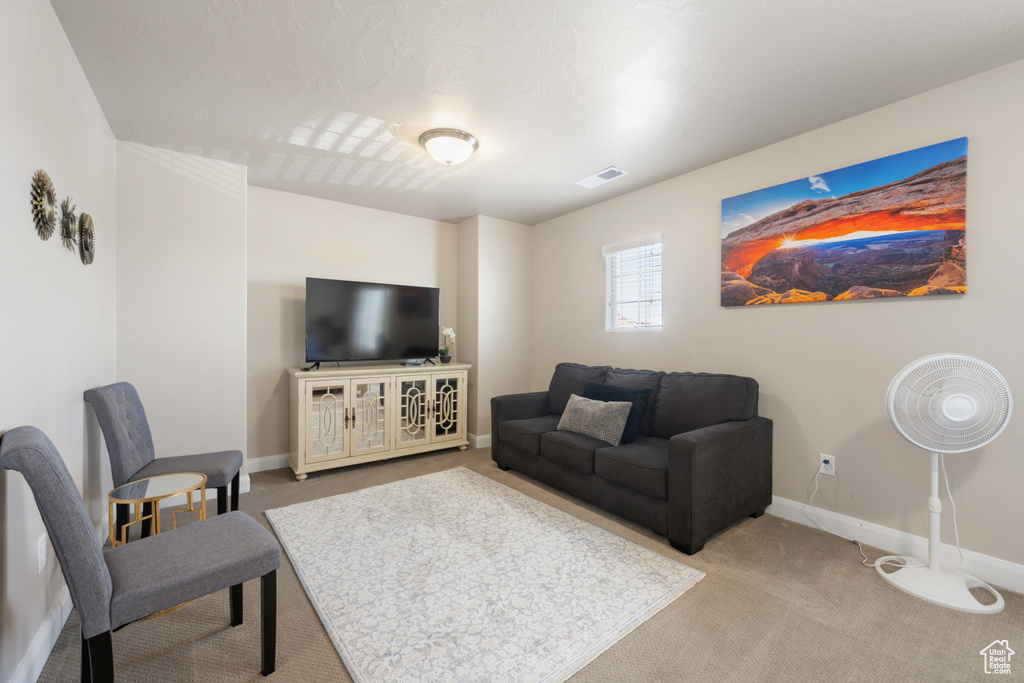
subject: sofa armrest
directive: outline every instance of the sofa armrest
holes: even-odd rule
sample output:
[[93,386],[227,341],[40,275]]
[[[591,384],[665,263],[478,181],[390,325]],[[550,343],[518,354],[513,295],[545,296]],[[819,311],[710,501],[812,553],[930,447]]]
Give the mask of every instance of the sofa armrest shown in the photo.
[[549,415],[549,392],[544,390],[539,392],[512,394],[498,396],[491,398],[491,407],[492,427],[503,421],[541,417]]
[[491,402],[491,433],[492,457],[497,461],[497,452],[499,441],[499,423],[506,421],[542,417],[549,414],[549,391],[544,391],[527,393],[511,394],[492,397]]
[[755,417],[748,420],[727,422],[673,436],[669,441],[668,491],[669,495],[668,538],[673,546],[689,554],[699,551],[711,536],[747,516],[759,516],[771,502],[772,486],[772,420],[761,417]]

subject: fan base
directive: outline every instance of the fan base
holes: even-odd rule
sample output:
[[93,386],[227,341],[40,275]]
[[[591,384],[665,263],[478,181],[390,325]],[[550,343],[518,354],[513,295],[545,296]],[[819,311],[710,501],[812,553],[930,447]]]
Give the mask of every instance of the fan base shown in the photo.
[[[876,569],[883,579],[907,593],[934,604],[966,612],[984,614],[993,614],[1002,611],[1004,607],[1004,600],[996,590],[987,584],[971,576],[957,570],[941,569],[932,569],[915,559],[903,556],[887,556],[876,560]],[[989,605],[983,604],[970,592],[970,588],[980,588],[985,590],[995,598],[995,602]],[[894,572],[886,572],[882,569],[883,564],[897,564],[902,566]]]

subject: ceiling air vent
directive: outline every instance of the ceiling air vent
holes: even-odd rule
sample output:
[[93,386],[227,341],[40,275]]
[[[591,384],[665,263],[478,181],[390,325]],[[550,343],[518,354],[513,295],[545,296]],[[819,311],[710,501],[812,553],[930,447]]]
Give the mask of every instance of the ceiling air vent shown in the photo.
[[627,174],[627,172],[615,167],[610,167],[600,172],[575,183],[587,188],[594,188],[612,180]]

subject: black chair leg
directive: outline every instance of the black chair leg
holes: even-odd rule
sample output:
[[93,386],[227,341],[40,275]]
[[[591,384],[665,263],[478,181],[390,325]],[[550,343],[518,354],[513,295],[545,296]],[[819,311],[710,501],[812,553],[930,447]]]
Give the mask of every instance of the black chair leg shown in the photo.
[[[236,473],[230,483],[230,508],[233,512],[238,510],[239,499],[240,473]],[[225,514],[228,510],[228,486],[217,487],[217,511],[218,515]]]
[[229,597],[230,619],[231,626],[237,626],[243,624],[243,602],[242,598],[243,592],[243,584],[238,584],[229,587]]
[[141,531],[141,537],[146,538],[150,536],[152,532],[152,524],[153,504],[148,502],[143,504],[143,519]]
[[114,679],[111,632],[107,631],[88,639],[82,636],[82,666],[81,677],[82,683],[113,683]]
[[115,504],[115,536],[120,541],[123,537],[123,529],[129,521],[130,506],[128,505]]
[[88,644],[83,634],[81,637],[81,670],[80,677],[81,683],[92,683],[91,666],[89,660]]
[[276,570],[272,570],[261,577],[261,641],[262,663],[262,674],[267,677],[276,670],[277,591],[276,580]]

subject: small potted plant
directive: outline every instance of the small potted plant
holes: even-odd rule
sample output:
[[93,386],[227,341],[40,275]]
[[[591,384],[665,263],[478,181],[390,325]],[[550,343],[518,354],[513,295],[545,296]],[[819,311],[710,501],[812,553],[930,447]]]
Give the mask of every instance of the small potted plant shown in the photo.
[[451,361],[452,357],[450,352],[453,350],[455,341],[455,333],[452,327],[446,327],[441,331],[444,338],[444,346],[437,351],[441,362],[444,363],[448,363]]

